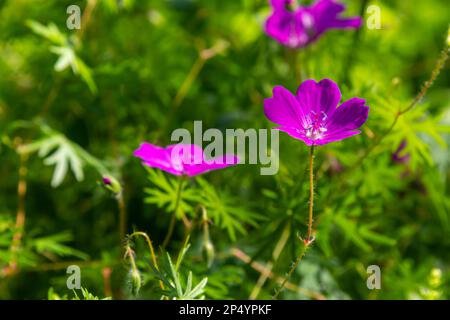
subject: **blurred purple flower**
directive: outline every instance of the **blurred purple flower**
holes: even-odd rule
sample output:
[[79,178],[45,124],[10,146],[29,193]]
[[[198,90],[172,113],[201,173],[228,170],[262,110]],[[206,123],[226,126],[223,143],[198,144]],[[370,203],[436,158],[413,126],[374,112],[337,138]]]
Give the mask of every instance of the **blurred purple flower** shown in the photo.
[[107,177],[103,177],[102,180],[105,185],[111,185],[111,179]]
[[181,175],[194,176],[213,170],[215,170],[238,164],[239,160],[237,156],[229,155],[220,156],[210,159],[205,159],[205,158],[202,148],[193,144],[180,144],[170,145],[165,148],[161,147],[145,142],[143,142],[138,149],[134,151],[134,156],[142,159],[144,165],[151,167],[157,168],[175,175]]
[[397,149],[392,155],[392,160],[395,162],[400,164],[409,162],[410,158],[410,157],[409,153],[408,153],[401,155],[402,152],[405,148],[407,144],[407,142],[404,138],[401,143]]
[[359,28],[362,23],[362,17],[341,18],[340,15],[345,9],[345,5],[333,0],[319,0],[310,6],[302,6],[294,7],[295,0],[271,0],[270,2],[273,9],[272,15],[267,20],[265,26],[265,33],[283,45],[293,48],[297,48],[304,47],[319,38],[325,32],[330,29],[352,29]]
[[346,101],[337,107],[341,99],[341,94],[337,85],[331,79],[324,79],[319,82],[312,80],[307,80],[300,85],[295,96],[289,91],[281,86],[276,86],[273,90],[273,97],[264,100],[264,111],[267,118],[280,126],[276,128],[287,133],[293,137],[304,141],[308,146],[315,145],[323,145],[332,142],[342,140],[361,132],[357,129],[367,120],[369,109],[365,104],[365,100],[358,98],[353,98]]

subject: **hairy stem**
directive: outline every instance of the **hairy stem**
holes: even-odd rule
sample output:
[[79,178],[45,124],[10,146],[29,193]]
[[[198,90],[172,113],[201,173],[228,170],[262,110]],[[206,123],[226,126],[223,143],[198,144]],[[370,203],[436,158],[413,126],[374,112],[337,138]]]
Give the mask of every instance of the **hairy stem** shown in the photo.
[[308,229],[307,236],[305,240],[307,242],[304,244],[309,245],[314,239],[311,238],[313,221],[313,217],[314,197],[314,145],[312,145],[310,149],[309,160],[309,179],[310,191],[309,208],[309,212]]
[[293,273],[297,268],[300,262],[303,258],[309,246],[305,241],[304,244],[299,255],[291,267],[288,273],[282,282],[279,288],[276,289],[274,294],[273,299],[277,299],[278,295],[282,292],[289,280]]
[[313,219],[314,197],[314,145],[312,145],[310,149],[309,156],[309,184],[310,188],[309,209],[308,229],[306,238],[303,241],[303,245],[300,253],[295,261],[291,267],[285,279],[281,284],[281,285],[275,292],[274,299],[276,299],[280,293],[284,288],[287,282],[290,278],[292,274],[296,269],[303,258],[307,250],[311,245],[314,241],[314,236],[312,236]]

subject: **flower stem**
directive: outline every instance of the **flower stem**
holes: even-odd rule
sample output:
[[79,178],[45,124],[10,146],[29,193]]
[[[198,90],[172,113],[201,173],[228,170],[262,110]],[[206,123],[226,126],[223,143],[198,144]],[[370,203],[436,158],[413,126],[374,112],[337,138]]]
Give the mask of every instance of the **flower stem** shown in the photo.
[[119,231],[120,243],[122,244],[123,239],[125,238],[126,232],[126,215],[127,217],[126,211],[126,207],[123,195],[121,192],[117,197],[117,200],[119,212]]
[[172,215],[169,227],[168,232],[163,242],[162,247],[163,248],[165,248],[170,240],[171,237],[173,233],[175,224],[176,222],[176,216],[179,206],[181,199],[182,189],[184,180],[185,180],[183,176],[181,176],[178,181],[177,191],[176,196],[176,201],[174,211]]
[[285,286],[292,274],[296,269],[303,258],[307,250],[311,245],[314,241],[314,236],[312,236],[313,217],[314,199],[314,145],[312,145],[310,149],[309,156],[309,176],[310,188],[309,211],[308,228],[307,235],[305,239],[303,239],[303,245],[300,253],[295,261],[291,267],[287,275],[279,288],[275,292],[274,299],[276,299]]
[[278,289],[276,289],[273,299],[276,299],[278,296],[282,291],[288,282],[288,281],[292,275],[292,274],[296,269],[303,258],[309,246],[305,241],[300,253],[296,260],[293,264],[285,278],[284,277],[283,281]]
[[311,238],[312,230],[313,218],[314,196],[314,145],[312,145],[310,149],[309,160],[309,175],[310,189],[309,210],[309,217],[308,228],[307,237],[305,240],[305,245],[307,246],[315,240]]
[[[343,72],[342,81],[342,82],[346,83],[349,81],[352,69],[354,65],[354,62],[356,58],[356,54],[358,53],[357,47],[358,49],[361,38],[361,34],[363,31],[364,27],[362,26],[355,31],[353,40],[346,57],[346,62],[343,66],[347,66]],[[364,17],[369,0],[362,0],[360,9],[359,16]]]
[[280,276],[276,274],[265,265],[252,260],[249,256],[239,249],[237,248],[231,248],[231,254],[235,257],[247,264],[255,270],[262,274],[267,274],[269,278],[273,279],[280,284],[286,281],[284,285],[285,288],[291,291],[299,293],[316,300],[326,300],[326,297],[317,292],[307,289],[299,287],[292,283],[287,281],[285,278]]
[[173,101],[173,108],[176,109],[181,105],[195,80],[196,80],[206,61],[206,60],[200,53],[197,59],[193,65],[186,78],[179,89]]
[[[159,265],[158,265],[154,249],[152,242],[149,236],[144,232],[136,231],[138,232],[133,232],[129,237],[130,239],[134,237],[141,236],[145,239],[148,245],[152,262],[153,265],[156,270],[159,271]],[[159,282],[161,289],[165,290],[164,289],[164,286],[162,282],[162,281]]]
[[288,63],[291,69],[293,78],[294,78],[297,83],[301,83],[302,82],[302,78],[301,63],[299,58],[299,54],[298,50],[294,49],[287,49],[288,61]]
[[9,266],[2,271],[6,275],[10,275],[15,274],[18,270],[18,265],[17,260],[18,256],[18,252],[20,249],[22,237],[24,232],[25,220],[26,216],[25,205],[25,200],[27,188],[27,184],[26,177],[27,171],[26,162],[28,158],[26,154],[19,154],[20,156],[19,179],[17,189],[18,204],[17,211],[16,219],[15,230],[11,244],[10,251],[11,257],[9,262]]
[[81,27],[78,32],[78,36],[80,40],[83,38],[85,30],[86,30],[88,25],[91,20],[92,14],[97,4],[97,0],[88,0],[87,3],[86,9],[85,9],[82,17],[81,18]]

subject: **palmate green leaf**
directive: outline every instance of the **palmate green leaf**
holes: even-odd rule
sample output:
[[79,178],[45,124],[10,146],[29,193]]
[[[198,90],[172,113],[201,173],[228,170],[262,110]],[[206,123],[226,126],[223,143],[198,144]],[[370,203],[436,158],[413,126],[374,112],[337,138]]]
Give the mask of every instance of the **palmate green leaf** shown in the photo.
[[84,177],[83,165],[88,164],[93,167],[102,175],[107,175],[108,171],[104,165],[97,159],[91,155],[78,145],[68,139],[62,134],[44,126],[42,129],[46,136],[29,144],[23,145],[18,148],[20,153],[28,154],[38,152],[39,157],[44,158],[44,165],[55,166],[51,182],[51,187],[56,187],[60,186],[70,168],[77,181],[82,181]]
[[[441,134],[448,132],[448,127],[440,123],[443,115],[432,116],[429,111],[429,105],[425,103],[416,106],[400,117],[399,117],[395,128],[392,133],[387,136],[382,145],[389,146],[393,153],[404,140],[407,144],[403,152],[410,154],[410,163],[413,169],[425,164],[429,165],[434,164],[429,145],[423,138],[423,134],[429,136],[443,148],[447,147],[446,143]],[[377,96],[377,108],[374,107],[375,117],[379,118],[378,123],[382,123],[389,125],[394,121],[395,113],[399,110],[404,110],[409,102],[397,100],[391,97],[385,99]]]
[[51,187],[58,187],[63,181],[70,167],[77,181],[81,181],[84,179],[84,175],[82,167],[83,166],[82,161],[70,141],[68,141],[63,135],[52,135],[54,136],[47,137],[30,144],[22,146],[19,151],[22,153],[31,153],[37,150],[40,157],[44,157],[44,164],[46,165],[55,166],[51,183]]
[[257,221],[263,218],[259,215],[249,210],[241,204],[237,205],[240,202],[223,191],[219,192],[210,184],[205,180],[201,178],[197,178],[198,185],[197,198],[198,203],[204,206],[215,225],[226,230],[230,238],[235,242],[237,234],[246,234],[246,225],[255,226],[257,225]]
[[[447,230],[450,229],[450,198],[448,195],[447,188],[442,178],[438,172],[433,171],[425,174],[423,181],[425,185],[427,192],[427,198],[431,201],[433,208],[436,213],[441,225]],[[444,190],[444,192],[441,191]]]
[[87,85],[92,93],[95,94],[98,92],[97,86],[92,75],[92,71],[77,54],[74,47],[68,39],[66,35],[62,33],[54,23],[51,23],[47,26],[43,25],[35,21],[31,20],[26,23],[35,33],[51,41],[55,45],[50,47],[49,51],[59,56],[54,66],[55,71],[61,72],[70,67],[75,75],[79,75],[81,78]]
[[[175,209],[177,201],[177,190],[180,177],[171,178],[164,175],[164,173],[158,170],[147,168],[148,174],[148,178],[153,186],[153,187],[144,189],[147,195],[144,202],[157,205],[160,208],[164,208],[167,213],[173,213]],[[187,182],[184,182],[182,188],[180,201],[178,205],[178,209],[176,213],[177,218],[181,218],[183,214],[194,214],[194,205],[196,200],[195,191],[191,186],[187,186]]]
[[370,244],[359,234],[358,230],[358,226],[356,222],[352,220],[348,219],[343,215],[339,213],[334,219],[334,221],[339,228],[343,231],[344,237],[350,241],[362,250],[366,252],[370,252],[371,248]]
[[73,256],[84,260],[90,259],[88,255],[78,250],[72,248],[64,244],[73,240],[73,235],[69,232],[63,232],[61,233],[44,237],[32,239],[30,245],[40,254],[51,253],[61,257]]
[[[322,216],[320,221],[324,220],[326,225],[321,227],[323,232],[330,231],[331,223],[334,223],[338,228],[342,230],[344,237],[362,250],[368,252],[372,250],[372,244],[375,244],[387,246],[393,246],[396,244],[396,240],[392,238],[374,231],[378,227],[377,223],[363,223],[353,218],[359,215],[351,212],[352,209],[348,207],[342,207],[337,213],[333,214],[331,210],[327,210],[325,214],[325,220]],[[330,243],[331,239],[329,236],[325,235],[325,239],[320,239],[319,243],[320,243],[325,252],[330,253],[331,249]],[[329,230],[323,230],[326,226]]]
[[204,277],[193,289],[193,274],[191,270],[189,270],[186,280],[186,284],[184,287],[180,270],[181,265],[190,246],[187,239],[179,253],[175,264],[174,264],[170,255],[167,251],[165,254],[165,263],[160,271],[156,270],[152,265],[152,268],[157,277],[164,283],[166,287],[162,294],[172,299],[181,300],[188,300],[203,299],[205,298],[203,294],[208,281],[208,277]]
[[59,45],[63,45],[67,44],[67,38],[59,29],[55,24],[51,22],[47,26],[33,20],[27,20],[26,24],[33,32],[47,39],[53,43],[54,44]]
[[53,53],[58,55],[59,57],[54,67],[55,71],[61,72],[69,67],[71,67],[73,72],[76,73],[78,72],[76,62],[75,64],[76,57],[75,53],[72,48],[66,47],[51,47],[50,50]]

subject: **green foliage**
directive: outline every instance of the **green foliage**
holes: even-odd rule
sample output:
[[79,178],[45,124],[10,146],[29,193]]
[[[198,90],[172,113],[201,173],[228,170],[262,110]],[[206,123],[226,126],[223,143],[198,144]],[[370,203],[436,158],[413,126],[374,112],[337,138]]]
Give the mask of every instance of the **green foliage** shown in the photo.
[[[193,275],[192,271],[188,271],[187,279],[180,272],[181,265],[190,246],[187,239],[180,251],[174,264],[172,259],[168,252],[165,252],[165,259],[163,269],[159,270],[153,267],[154,272],[164,285],[164,290],[162,290],[163,297],[173,300],[201,300],[205,298],[204,291],[208,281],[207,277],[203,278],[198,284],[194,285],[193,282]],[[184,283],[185,278],[185,285]]]
[[[181,194],[181,198],[176,213],[179,219],[185,214],[195,218],[198,213],[198,205],[202,205],[207,211],[209,216],[217,227],[227,230],[230,239],[235,241],[238,233],[243,235],[247,234],[245,226],[257,226],[257,221],[262,219],[261,215],[254,213],[244,206],[235,206],[236,200],[226,192],[218,192],[215,187],[202,178],[196,178],[190,185],[183,184]],[[148,177],[151,183],[154,187],[145,189],[147,196],[144,200],[148,203],[155,204],[170,214],[175,211],[177,200],[177,190],[180,178],[169,178],[159,170],[148,169]]]
[[93,78],[91,69],[84,63],[82,59],[78,56],[72,43],[77,40],[70,39],[60,31],[58,27],[53,23],[51,23],[47,26],[43,25],[38,22],[30,20],[26,23],[36,34],[50,41],[54,46],[49,47],[51,52],[59,56],[54,66],[55,71],[61,72],[70,67],[75,75],[79,75],[88,86],[92,93],[96,94],[98,90]]
[[[263,25],[270,10],[267,0],[219,1],[99,0],[95,1],[67,0],[0,1],[0,282],[0,299],[45,299],[73,299],[122,298],[157,299],[247,299],[254,291],[262,270],[272,265],[272,274],[262,286],[257,298],[270,299],[303,245],[297,237],[306,235],[309,196],[308,150],[302,142],[280,133],[280,170],[275,176],[260,176],[259,165],[242,165],[184,180],[180,186],[179,178],[155,169],[145,169],[132,153],[143,140],[163,146],[173,143],[170,138],[174,128],[193,129],[193,120],[203,120],[203,128],[272,128],[263,113],[264,99],[270,97],[275,84],[296,91],[299,78],[330,78],[338,82],[343,98],[360,97],[370,106],[369,119],[358,136],[316,148],[314,220],[315,241],[278,298],[297,299],[450,299],[450,154],[450,77],[448,62],[421,100],[395,121],[397,113],[408,108],[429,78],[448,36],[448,0],[408,1],[376,0],[367,3],[380,6],[382,30],[363,28],[357,37],[352,30],[332,30],[296,55],[297,65],[293,65],[294,55],[264,34]],[[119,237],[121,214],[126,216],[125,233],[139,229],[150,236],[159,270],[155,268],[147,242],[139,240],[131,243],[137,271],[133,275],[129,257],[124,262],[123,239]],[[95,3],[82,30],[66,29],[67,6],[77,4],[83,13]],[[83,290],[73,292],[66,287],[66,267],[72,264],[81,265]],[[369,290],[366,285],[368,265],[380,265],[382,276],[382,290]],[[347,5],[346,16],[358,15],[362,1],[341,0]],[[409,161],[397,163],[392,156],[404,140],[407,145],[400,155],[409,155]],[[171,240],[162,248],[174,212],[176,219]],[[214,259],[204,259],[206,239],[214,246]],[[101,176],[114,180],[114,184],[97,183]],[[203,227],[210,222],[207,238]],[[182,241],[189,235],[191,247]],[[180,251],[177,259],[168,254]]]
[[62,134],[57,132],[46,126],[42,126],[41,128],[45,136],[29,144],[23,145],[18,148],[18,152],[22,154],[28,154],[38,152],[39,157],[44,158],[44,165],[54,165],[55,167],[51,183],[51,187],[58,187],[63,181],[69,169],[72,171],[77,181],[81,181],[84,179],[83,166],[84,164],[88,164],[95,168],[102,175],[106,175],[108,172],[103,163],[88,153],[82,148],[68,139]]

